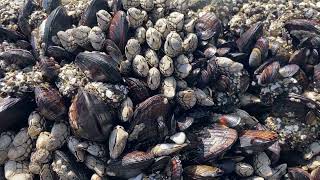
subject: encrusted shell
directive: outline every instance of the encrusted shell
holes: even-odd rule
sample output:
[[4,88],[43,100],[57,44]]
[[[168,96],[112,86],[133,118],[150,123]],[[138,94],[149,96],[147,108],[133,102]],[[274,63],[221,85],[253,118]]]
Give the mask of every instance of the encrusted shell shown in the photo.
[[162,36],[161,33],[157,30],[155,28],[149,27],[147,31],[146,32],[146,39],[147,43],[151,49],[155,50],[159,50],[162,44],[162,38],[161,40]]
[[143,56],[139,55],[136,55],[133,60],[132,64],[133,70],[137,75],[141,77],[145,77],[147,76],[149,71],[149,67],[146,60]]
[[178,33],[171,31],[166,38],[166,40],[164,46],[164,51],[166,54],[167,55],[171,57],[175,57],[180,54],[181,54],[183,50],[183,46],[182,45],[183,41]]

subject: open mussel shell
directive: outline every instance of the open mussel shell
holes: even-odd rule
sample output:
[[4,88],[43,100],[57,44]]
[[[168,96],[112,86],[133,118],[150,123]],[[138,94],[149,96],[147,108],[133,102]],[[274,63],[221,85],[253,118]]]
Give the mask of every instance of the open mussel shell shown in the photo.
[[[56,150],[54,153],[53,167],[56,166],[62,166],[57,168],[59,169],[61,168],[64,170],[68,172],[68,177],[59,177],[60,179],[71,178],[77,180],[85,180],[89,179],[89,177],[84,166],[76,162],[76,161],[69,153],[65,153],[59,150]],[[57,174],[59,175],[58,172]]]
[[81,17],[80,22],[79,20],[79,25],[92,27],[96,25],[97,23],[96,13],[100,10],[102,9],[106,10],[108,8],[106,0],[92,0],[89,5],[84,12]]
[[60,6],[51,12],[46,21],[45,25],[43,41],[45,44],[45,52],[49,46],[54,45],[53,40],[52,42],[52,37],[56,35],[58,31],[64,31],[67,29],[71,28],[72,24],[72,20],[70,16],[68,16],[66,9],[62,6]]
[[104,141],[109,139],[109,135],[112,130],[114,119],[115,116],[111,108],[95,95],[80,89],[76,96],[73,100],[69,110],[69,116],[70,124],[72,128],[74,133],[79,136],[86,139],[96,141]]
[[207,40],[213,37],[216,41],[222,31],[222,24],[221,22],[216,15],[212,12],[206,12],[198,18],[198,20],[195,25],[195,29],[199,38],[203,40]]
[[117,62],[114,60],[109,56],[105,54],[102,54],[98,52],[82,52],[77,55],[75,59],[75,63],[82,71],[90,73],[88,75],[91,80],[96,81],[105,82],[116,83],[121,81],[121,75],[118,66]]
[[154,158],[152,154],[140,151],[134,151],[125,155],[119,160],[115,161],[111,161],[107,166],[107,174],[110,176],[115,176],[128,179],[136,176],[141,173],[142,173],[142,171],[149,167],[154,162]]
[[167,98],[162,95],[154,95],[136,106],[136,108],[134,112],[133,119],[131,122],[129,129],[129,141],[133,141],[146,143],[151,142],[155,143],[163,138],[167,135],[168,131],[168,127],[170,115],[170,104]]
[[60,95],[59,91],[50,87],[43,87],[37,86],[34,91],[35,93],[35,98],[38,108],[38,109],[42,116],[49,120],[56,121],[61,121],[67,113],[67,109],[61,95]]
[[114,15],[110,23],[110,24],[107,37],[113,41],[119,48],[123,53],[128,37],[128,28],[129,30],[128,22],[126,18],[126,13],[123,11],[117,11]]
[[205,180],[214,179],[224,174],[224,171],[219,168],[213,166],[203,165],[192,165],[184,168],[184,173],[183,171],[184,177],[185,179],[190,180],[188,179]]
[[259,22],[255,24],[240,36],[240,37],[236,42],[240,51],[243,52],[249,53],[255,44],[259,37],[260,38],[262,36],[263,32],[263,26],[262,22]]
[[255,152],[260,152],[265,150],[273,144],[278,140],[278,136],[276,132],[265,130],[243,130],[239,135],[239,142],[238,149],[249,154]]
[[146,83],[138,79],[130,77],[131,78],[125,78],[125,83],[128,87],[129,92],[128,94],[129,96],[132,100],[134,104],[138,104],[142,102],[147,99],[150,95],[149,89]]
[[218,125],[203,127],[200,126],[187,132],[186,131],[187,138],[191,143],[189,147],[183,152],[188,161],[200,163],[215,159],[231,148],[231,147],[236,141],[238,137],[236,130],[224,126]]
[[8,98],[0,99],[0,124],[1,124],[0,128],[0,132],[2,132],[6,131],[11,128],[19,126],[23,124],[28,120],[28,117],[30,113],[34,110],[35,106],[35,104],[33,100],[28,98],[16,98],[6,97]]

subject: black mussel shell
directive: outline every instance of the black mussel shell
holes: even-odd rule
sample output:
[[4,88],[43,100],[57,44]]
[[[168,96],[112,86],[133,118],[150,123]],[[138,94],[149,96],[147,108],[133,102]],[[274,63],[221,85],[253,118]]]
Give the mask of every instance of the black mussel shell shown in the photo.
[[128,28],[129,30],[128,22],[126,18],[126,13],[122,11],[117,11],[114,15],[110,23],[110,24],[107,37],[115,43],[123,53],[124,51],[124,50],[126,43],[128,39]]
[[0,124],[1,124],[0,128],[0,132],[3,132],[8,130],[12,128],[16,128],[18,126],[22,125],[27,121],[29,114],[33,111],[36,106],[33,100],[28,98],[16,98],[6,97],[8,98],[0,99]]
[[92,0],[89,5],[84,12],[81,17],[80,22],[79,20],[79,25],[87,26],[92,27],[96,25],[97,25],[97,21],[96,14],[98,11],[103,9],[106,10],[108,8],[106,0]]
[[31,33],[32,30],[28,20],[29,16],[33,11],[36,6],[32,0],[27,0],[23,6],[20,10],[18,18],[18,26],[21,32],[27,37],[28,37],[32,34]]
[[150,91],[146,83],[138,79],[130,77],[131,78],[125,78],[125,80],[124,81],[128,88],[129,93],[128,94],[129,96],[132,100],[134,104],[138,104],[142,102],[148,98],[149,96],[150,98]]
[[162,95],[155,95],[150,97],[138,105],[136,107],[129,129],[129,141],[148,143],[149,142],[155,143],[163,139],[167,135],[168,131],[168,127],[170,119],[170,104],[167,98]]
[[290,32],[294,30],[298,30],[309,31],[313,32],[318,33],[320,34],[320,29],[316,27],[320,24],[315,21],[306,19],[293,19],[285,22],[284,27]]
[[15,64],[21,68],[23,68],[30,65],[34,65],[36,63],[36,59],[35,58],[30,51],[22,49],[12,49],[5,51],[1,53],[0,54],[0,58],[4,60],[7,64]]
[[45,57],[41,57],[39,63],[40,69],[43,74],[43,76],[46,80],[50,82],[54,82],[54,80],[58,77],[60,66],[51,56],[51,58]]
[[263,32],[263,24],[260,22],[258,22],[241,35],[239,39],[236,42],[240,51],[242,52],[249,53],[255,44],[258,39],[262,36]]
[[136,176],[140,174],[144,170],[149,167],[151,166],[154,161],[154,157],[153,157],[152,153],[148,153],[140,151],[134,151],[125,155],[119,160],[111,162],[107,165],[107,173],[112,176],[115,176],[128,179]]
[[80,89],[74,99],[70,107],[69,112],[69,116],[70,124],[73,130],[76,135],[89,140],[98,141],[103,141],[108,140],[109,135],[112,130],[113,125],[114,121],[114,114],[112,109],[100,99],[95,95]]
[[238,137],[236,130],[224,126],[218,125],[208,126],[204,127],[200,126],[187,132],[187,138],[191,143],[189,147],[183,152],[188,161],[196,163],[200,163],[209,161],[217,158],[225,152],[231,148],[231,147],[236,141]]
[[52,42],[52,37],[56,35],[58,31],[64,31],[72,27],[72,20],[70,16],[68,16],[66,9],[62,6],[60,6],[58,7],[50,13],[46,21],[45,25],[43,41],[45,43],[45,47],[44,48],[46,52],[48,50],[46,49],[50,46],[54,45],[53,40]]
[[113,57],[97,52],[82,52],[77,55],[75,59],[75,63],[81,70],[85,72],[89,72],[89,78],[94,81],[108,82],[113,83],[117,83],[121,81],[121,75],[116,61],[111,58]]
[[69,52],[62,47],[58,46],[49,46],[47,49],[47,53],[46,53],[48,57],[52,57],[56,59],[55,60],[59,61],[59,62],[63,60],[69,61],[73,61],[75,57],[75,55]]
[[61,4],[61,0],[42,0],[41,5],[44,10],[48,13],[49,13],[55,9]]
[[1,41],[6,40],[12,41],[14,42],[18,40],[24,40],[27,38],[24,35],[16,31],[9,29],[6,28],[1,25],[0,26],[0,39]]
[[67,113],[67,109],[61,95],[60,95],[59,91],[53,88],[49,87],[43,87],[37,86],[34,91],[35,93],[35,97],[38,108],[39,111],[41,115],[45,117],[46,119],[54,121],[62,121]]
[[[75,158],[73,158],[71,154],[63,152],[59,150],[55,150],[57,151],[54,151],[54,162],[58,164],[64,165],[66,169],[64,169],[68,172],[73,173],[73,177],[75,177],[75,179],[73,180],[85,180],[89,179],[88,174],[84,166],[76,162]],[[59,177],[62,178],[66,178],[64,177]]]

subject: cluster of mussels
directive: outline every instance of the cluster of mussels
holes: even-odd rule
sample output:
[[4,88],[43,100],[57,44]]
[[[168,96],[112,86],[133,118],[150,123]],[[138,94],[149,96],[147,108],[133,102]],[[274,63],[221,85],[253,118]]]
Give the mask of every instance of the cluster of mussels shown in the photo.
[[264,34],[264,23],[258,21],[240,33],[234,33],[220,17],[213,12],[217,7],[196,8],[197,2],[184,0],[92,0],[87,3],[80,1],[61,2],[57,0],[44,0],[40,1],[26,0],[20,8],[18,15],[7,16],[0,29],[0,179],[22,180],[39,179],[47,180],[60,179],[132,179],[136,180],[149,179],[215,179],[278,180],[282,179],[301,180],[320,180],[320,23],[312,20],[290,18],[284,22],[284,30],[289,36],[293,51],[284,51],[280,45],[271,41]]

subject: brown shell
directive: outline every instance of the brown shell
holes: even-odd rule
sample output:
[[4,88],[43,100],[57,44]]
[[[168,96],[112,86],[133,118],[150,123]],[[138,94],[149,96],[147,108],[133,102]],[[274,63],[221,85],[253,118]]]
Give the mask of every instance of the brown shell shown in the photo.
[[213,37],[216,41],[219,36],[221,32],[222,34],[222,24],[221,22],[214,13],[211,12],[207,12],[200,17],[195,25],[195,29],[199,38],[203,40],[207,40]]
[[80,89],[78,93],[73,100],[69,110],[69,116],[70,126],[72,127],[73,131],[76,135],[89,140],[98,141],[103,141],[108,140],[109,135],[112,130],[114,118],[115,117],[111,108],[107,106],[104,102],[94,95],[81,89]]
[[129,77],[131,78],[125,78],[125,83],[128,87],[129,94],[128,92],[129,97],[132,99],[132,100],[134,104],[138,104],[142,102],[147,99],[150,95],[149,89],[146,83],[138,79]]
[[279,76],[279,72],[280,66],[279,62],[276,61],[272,63],[265,67],[258,78],[258,83],[261,85],[266,85],[266,84],[274,82],[278,77]]
[[133,115],[133,119],[130,125],[129,130],[130,135],[129,140],[136,127],[142,125],[143,129],[139,131],[135,138],[131,139],[139,142],[157,141],[162,139],[166,134],[168,130],[167,129],[168,124],[170,115],[170,105],[167,98],[162,95],[156,95],[147,99],[138,105],[137,105]]
[[263,32],[263,26],[262,22],[258,22],[241,35],[239,39],[236,42],[238,47],[241,52],[249,53],[255,44],[258,39],[262,36]]
[[107,172],[114,175],[118,177],[121,177],[127,179],[134,177],[143,172],[141,171],[149,167],[154,161],[154,157],[149,153],[144,152],[140,151],[134,151],[125,155],[121,160],[115,161],[112,162],[107,165]]
[[39,111],[41,115],[45,117],[46,119],[54,121],[60,121],[64,119],[64,117],[67,113],[67,109],[61,95],[60,95],[59,91],[51,87],[37,86],[34,91],[35,93],[35,97],[38,108]]
[[214,125],[216,126],[199,127],[188,132],[186,134],[191,143],[190,148],[184,152],[189,161],[196,162],[205,162],[214,159],[218,157],[231,148],[231,147],[236,141],[238,137],[236,130],[224,126],[218,125]]
[[309,173],[300,168],[288,168],[288,175],[290,179],[305,180],[311,180],[311,177]]
[[111,39],[119,48],[123,53],[125,46],[128,39],[128,30],[129,28],[128,23],[126,17],[126,13],[122,11],[117,11],[113,17],[110,23],[108,34],[108,39]]
[[257,41],[254,47],[254,48],[251,53],[249,59],[249,65],[255,67],[261,64],[261,62],[265,60],[265,59],[268,55],[269,46],[269,42],[266,38],[262,37],[260,37]]
[[246,131],[242,131],[239,135],[239,141],[240,139],[239,149],[242,150],[243,150],[248,153],[255,151],[262,151],[266,149],[278,140],[278,136],[276,132],[265,130],[244,130]]
[[44,57],[40,59],[39,63],[41,71],[42,72],[45,79],[51,82],[53,82],[57,77],[59,73],[60,65],[52,58],[50,58]]
[[193,179],[202,180],[215,179],[215,177],[217,177],[222,176],[224,172],[219,168],[213,166],[203,165],[192,165],[184,168],[184,172],[183,172],[185,180],[186,179]]
[[320,89],[320,64],[316,65],[314,67],[314,72],[313,79],[315,86],[316,89]]
[[306,63],[307,58],[310,53],[310,50],[306,48],[302,48],[302,49],[297,50],[290,56],[289,63],[292,64],[296,64],[300,66],[304,66]]
[[171,160],[171,173],[172,171],[171,179],[174,180],[180,180],[182,175],[183,169],[181,159],[180,161],[179,156],[174,156]]
[[312,180],[316,180],[320,179],[320,167],[318,167],[312,171],[311,174],[311,178]]

